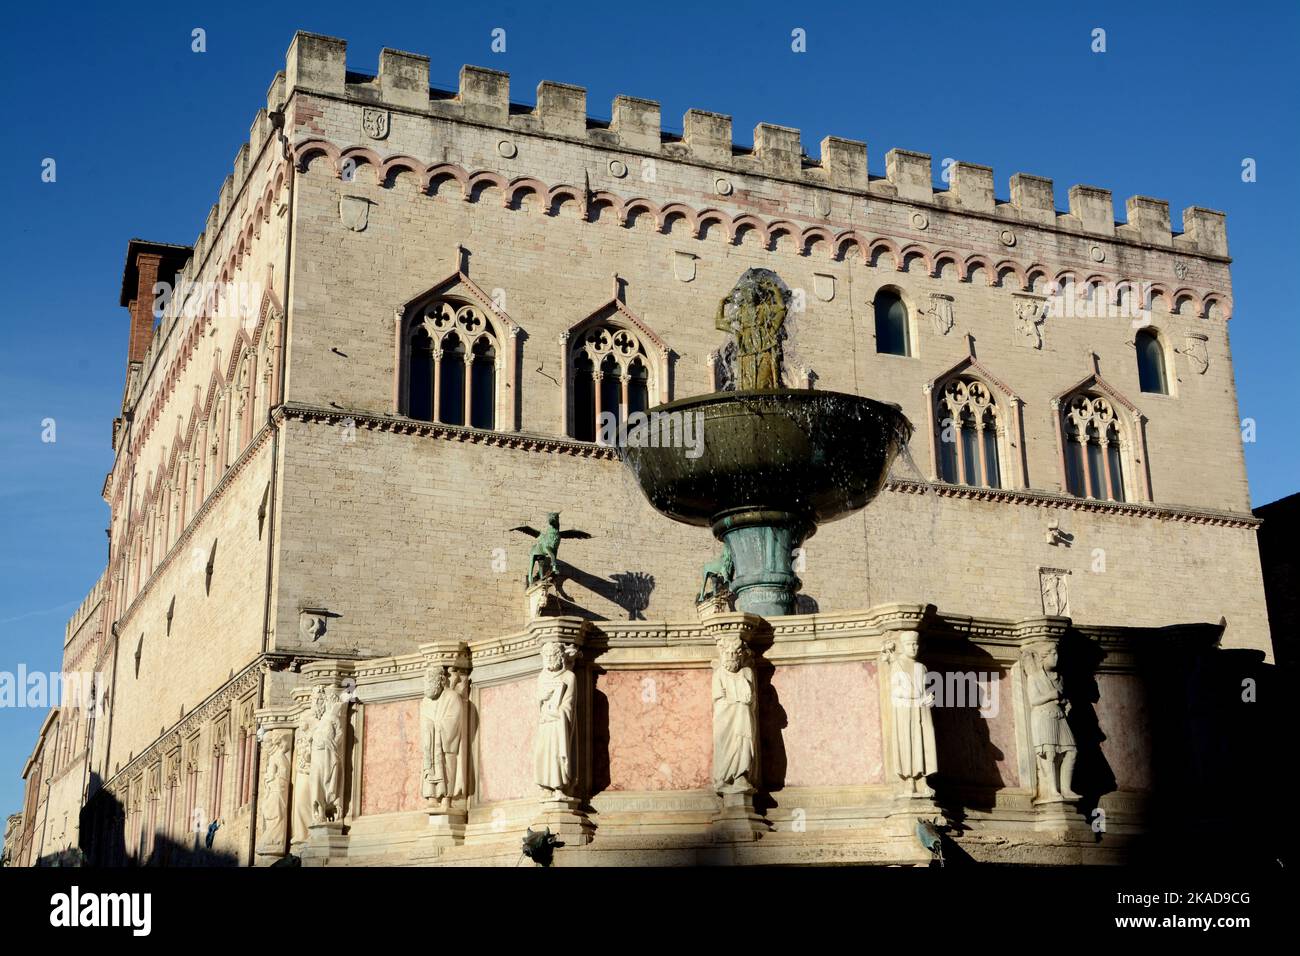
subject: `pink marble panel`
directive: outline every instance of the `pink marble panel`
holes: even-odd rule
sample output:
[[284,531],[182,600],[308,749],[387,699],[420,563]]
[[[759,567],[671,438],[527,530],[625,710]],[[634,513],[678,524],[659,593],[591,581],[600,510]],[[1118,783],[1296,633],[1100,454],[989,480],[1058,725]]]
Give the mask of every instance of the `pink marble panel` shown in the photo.
[[1009,674],[972,664],[970,669],[951,668],[926,673],[926,686],[937,695],[933,715],[936,737],[939,774],[946,780],[979,786],[997,788],[1020,785],[1013,692]]
[[480,692],[478,726],[479,794],[482,801],[489,802],[521,798],[536,793],[533,763],[533,747],[536,724],[535,679],[529,678],[482,688]]
[[707,787],[710,781],[712,754],[710,683],[711,670],[699,669],[612,671],[600,675],[597,686],[598,695],[603,693],[608,711],[608,789],[618,791],[684,790]]
[[783,786],[827,786],[878,783],[884,780],[882,739],[876,662],[854,662],[784,665],[776,667],[761,699],[763,736],[761,757],[765,782],[775,790]]
[[1016,787],[1020,786],[1017,732],[1012,684],[1010,674],[1002,673],[996,684],[997,696],[989,699],[986,709],[976,713],[987,714],[983,718],[988,730],[989,740],[995,753],[995,768],[1003,786]]
[[1104,737],[1101,743],[1101,750],[1120,789],[1137,790],[1151,790],[1151,751],[1150,716],[1145,692],[1139,677],[1122,674],[1099,674],[1096,679],[1099,695],[1096,707],[1099,728]]
[[362,792],[362,815],[418,809],[421,805],[420,783],[422,774],[422,761],[418,720],[419,700],[412,699],[364,705]]

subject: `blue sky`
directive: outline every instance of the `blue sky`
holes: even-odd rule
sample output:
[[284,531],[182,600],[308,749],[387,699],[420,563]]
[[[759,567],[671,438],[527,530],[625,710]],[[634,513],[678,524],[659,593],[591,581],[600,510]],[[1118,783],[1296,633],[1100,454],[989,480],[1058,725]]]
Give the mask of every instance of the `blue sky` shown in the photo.
[[[64,625],[105,564],[108,511],[98,494],[111,461],[110,426],[121,400],[127,333],[127,313],[117,305],[126,242],[131,236],[189,245],[198,232],[296,28],[347,38],[350,68],[372,74],[384,46],[430,55],[432,85],[455,89],[459,67],[468,62],[509,71],[514,99],[531,102],[539,79],[585,85],[591,112],[605,117],[616,93],[657,99],[671,127],[692,107],[732,114],[738,143],[761,121],[798,127],[811,154],[827,133],[867,141],[872,174],[882,174],[885,151],[896,146],[946,157],[993,166],[999,199],[1015,171],[1052,177],[1061,209],[1071,183],[1111,188],[1121,217],[1123,198],[1137,194],[1168,199],[1177,226],[1184,206],[1200,205],[1227,211],[1236,314],[1230,326],[1241,412],[1257,421],[1257,442],[1246,446],[1253,501],[1258,505],[1300,490],[1300,444],[1290,430],[1300,329],[1291,287],[1300,259],[1300,203],[1293,165],[1300,156],[1300,4],[1050,2],[892,4],[508,3],[347,3],[317,0],[268,11],[266,4],[16,4],[7,10],[0,50],[7,132],[0,179],[0,259],[5,268],[4,341],[0,361],[0,671],[58,669]],[[0,711],[0,814],[21,808],[20,772],[45,712],[10,707]],[[1257,182],[1243,183],[1240,164],[1247,156],[1257,163]],[[806,30],[807,53],[791,52],[791,30]],[[191,30],[206,30],[207,52],[191,52]],[[40,182],[44,158],[57,161],[57,182]],[[1106,53],[1091,52],[1093,29],[1106,29]],[[489,49],[494,28],[506,30],[506,53]],[[46,418],[56,420],[56,442],[40,441]]]

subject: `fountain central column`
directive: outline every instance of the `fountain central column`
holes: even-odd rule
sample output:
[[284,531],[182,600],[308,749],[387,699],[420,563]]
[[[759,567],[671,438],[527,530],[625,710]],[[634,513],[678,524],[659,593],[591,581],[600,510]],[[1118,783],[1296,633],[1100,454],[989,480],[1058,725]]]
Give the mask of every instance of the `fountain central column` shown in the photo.
[[712,525],[713,535],[730,546],[735,564],[730,588],[735,595],[737,610],[766,617],[793,614],[801,582],[793,569],[793,554],[816,529],[813,522],[794,513],[776,510],[743,509],[716,517]]

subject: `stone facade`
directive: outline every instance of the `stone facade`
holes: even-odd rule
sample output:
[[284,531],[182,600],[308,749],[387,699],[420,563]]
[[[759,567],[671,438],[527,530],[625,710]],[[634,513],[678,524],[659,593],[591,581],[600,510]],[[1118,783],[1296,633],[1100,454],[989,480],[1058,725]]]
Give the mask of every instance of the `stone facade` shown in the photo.
[[[1073,186],[1067,212],[1054,210],[1051,181],[1018,173],[999,202],[989,168],[957,163],[947,192],[933,189],[929,156],[892,149],[882,177],[868,176],[866,145],[829,136],[811,160],[794,130],[759,124],[750,149],[733,144],[730,118],[691,110],[680,137],[661,131],[658,103],[619,96],[608,124],[588,118],[585,90],[542,82],[531,110],[511,104],[506,75],[465,66],[455,96],[430,90],[427,58],[384,50],[376,77],[348,71],[343,41],[299,32],[194,247],[132,246],[123,296],[132,316],[127,385],[103,495],[111,508],[109,567],[69,633],[65,667],[98,671],[108,706],[92,726],[56,710],[28,766],[23,863],[79,841],[101,862],[269,863],[290,849],[308,862],[513,862],[528,824],[572,834],[568,860],[619,863],[658,846],[665,862],[916,862],[917,848],[890,767],[891,710],[880,658],[883,634],[916,628],[946,667],[994,672],[1004,708],[988,719],[941,710],[935,719],[940,765],[954,766],[938,796],[966,807],[972,855],[1038,862],[1116,861],[1142,826],[1151,784],[1147,663],[1223,647],[1271,651],[1228,342],[1232,294],[1223,214],[1191,207],[1174,234],[1166,202],[1134,196],[1118,226],[1107,190]],[[656,517],[612,449],[577,439],[579,346],[603,328],[640,355],[650,404],[716,389],[716,305],[748,267],[776,270],[798,296],[786,364],[797,384],[897,402],[917,429],[909,453],[869,509],[819,530],[800,558],[800,616],[695,620],[698,567],[716,551],[710,534]],[[1086,810],[1035,804],[1035,765],[1018,652],[1043,632],[1077,647],[1071,666],[1095,685],[1089,807],[1105,809],[1114,839],[1097,845]],[[731,631],[754,645],[761,787],[729,803],[712,792],[709,681],[717,634]],[[446,640],[467,644],[469,780],[466,795],[434,815],[421,798],[420,684]],[[540,631],[574,647],[576,792],[539,810],[532,769]],[[414,338],[443,302],[461,310],[469,343],[491,342],[488,378],[465,365],[469,425],[414,414]],[[339,815],[278,831],[280,801],[294,814],[316,687],[347,698]],[[953,381],[981,383],[996,403],[997,481],[943,482],[943,394]],[[591,538],[565,545],[565,604],[560,615],[528,621],[522,592],[528,542],[512,530],[554,511]],[[1068,418],[1078,395],[1106,402],[1118,438],[1083,495],[1070,492]],[[907,355],[879,353],[874,303],[892,291],[906,307]],[[1134,347],[1138,329],[1155,330],[1168,386],[1143,392]],[[73,821],[30,849],[46,803]],[[154,304],[149,278],[174,273],[175,296]],[[294,770],[267,767],[268,733]],[[83,801],[95,833],[75,832]],[[56,758],[63,728],[77,742]]]

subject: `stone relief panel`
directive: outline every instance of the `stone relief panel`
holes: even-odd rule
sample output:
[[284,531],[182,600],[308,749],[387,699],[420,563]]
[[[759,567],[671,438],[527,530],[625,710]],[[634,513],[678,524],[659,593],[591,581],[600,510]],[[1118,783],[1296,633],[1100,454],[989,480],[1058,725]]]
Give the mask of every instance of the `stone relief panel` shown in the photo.
[[421,763],[419,725],[419,701],[414,699],[364,704],[362,763],[361,814],[371,814],[415,810],[421,808],[420,789]]
[[595,773],[597,783],[607,780],[608,791],[655,791],[701,789],[709,787],[712,752],[709,700],[710,671],[699,669],[610,671],[598,677],[597,708],[608,708],[608,765],[603,766],[604,748],[597,746]]
[[1104,738],[1100,744],[1102,753],[1120,789],[1146,791],[1151,790],[1151,719],[1145,691],[1138,676],[1103,673],[1097,675],[1098,701],[1096,705],[1099,729]]
[[1043,613],[1047,615],[1060,616],[1070,616],[1069,592],[1068,587],[1070,571],[1065,569],[1049,568],[1039,568],[1039,575]]
[[479,699],[480,710],[477,751],[481,765],[479,769],[479,793],[484,803],[522,798],[535,794],[536,788],[533,778],[533,746],[537,724],[534,679],[525,679],[481,688]]
[[784,787],[858,785],[884,782],[884,760],[878,686],[878,666],[873,660],[856,662],[779,665],[774,669],[769,687],[763,689],[761,709],[764,788],[776,791]]

